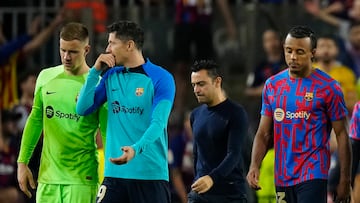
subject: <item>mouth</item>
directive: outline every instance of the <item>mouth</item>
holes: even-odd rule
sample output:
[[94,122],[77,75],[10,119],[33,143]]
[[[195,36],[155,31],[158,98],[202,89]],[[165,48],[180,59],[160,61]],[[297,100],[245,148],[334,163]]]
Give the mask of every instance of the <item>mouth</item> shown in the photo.
[[298,69],[299,65],[295,63],[290,63],[289,66],[289,68],[294,69]]

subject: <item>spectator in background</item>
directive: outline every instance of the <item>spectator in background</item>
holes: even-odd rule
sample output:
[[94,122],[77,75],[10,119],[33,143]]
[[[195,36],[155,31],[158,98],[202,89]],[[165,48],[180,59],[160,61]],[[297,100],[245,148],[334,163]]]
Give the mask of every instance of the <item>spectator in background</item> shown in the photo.
[[[53,33],[62,22],[62,11],[61,10],[57,16],[54,19],[48,26],[39,31],[41,21],[41,17],[37,17],[33,20],[28,28],[28,33],[18,37],[18,38],[7,41],[3,32],[4,27],[0,24],[0,90],[0,110],[5,109],[10,109],[18,103],[18,82],[17,80],[18,72],[23,72],[28,67],[18,67],[20,62],[26,60],[33,52],[41,47],[45,42]],[[2,128],[2,122],[0,122],[0,131]],[[0,138],[1,136],[2,130],[0,133]],[[3,119],[1,116],[0,120]]]
[[268,29],[263,32],[262,41],[263,49],[265,53],[265,58],[256,66],[255,70],[248,75],[247,80],[247,87],[245,90],[245,96],[250,97],[251,101],[250,105],[251,113],[250,119],[252,128],[258,127],[258,122],[260,118],[261,100],[261,96],[262,92],[266,79],[286,68],[286,64],[284,60],[283,53],[282,40],[279,32],[273,29]]
[[4,143],[0,147],[0,203],[17,203],[22,202],[22,196],[18,187],[16,179],[16,160],[18,155],[20,138],[19,140],[18,130],[16,126],[16,122],[21,118],[21,114],[16,114],[15,112],[8,110],[1,110],[2,124],[2,129],[3,127],[2,137],[0,137],[0,143]]
[[187,194],[190,190],[190,187],[194,177],[193,151],[193,140],[191,128],[190,123],[190,112],[185,112],[183,121],[180,126],[182,126],[180,132],[174,133],[170,136],[169,141],[169,155],[170,177],[170,182],[175,193],[172,198],[173,203],[177,202],[180,203],[187,203]]
[[[190,71],[189,67],[193,59],[209,59],[215,56],[213,44],[212,26],[213,20],[213,11],[216,7],[213,5],[213,1],[195,0],[190,1],[176,0],[175,17],[175,25],[173,38],[174,42],[173,52],[174,68],[172,71],[174,75],[176,84],[176,95],[174,103],[174,109],[173,113],[176,114],[181,115],[186,107],[186,93],[188,88],[189,88],[187,79]],[[214,0],[224,19],[229,39],[232,40],[236,39],[237,35],[236,27],[229,8],[228,1],[224,0]],[[192,55],[192,44],[195,48],[195,55]]]
[[36,17],[32,22],[29,28],[28,34],[21,36],[13,41],[7,42],[4,44],[0,45],[0,80],[0,109],[10,109],[14,105],[18,103],[17,80],[18,71],[24,71],[25,67],[18,67],[19,62],[24,60],[32,54],[35,50],[39,49],[58,27],[63,21],[62,10],[47,27],[39,31],[39,26],[41,21],[41,17]]
[[326,9],[322,9],[317,1],[305,1],[305,8],[308,12],[317,17],[323,21],[329,24],[338,28],[338,33],[341,38],[340,49],[340,54],[339,58],[342,63],[347,66],[353,70],[358,80],[360,77],[360,0],[354,0],[352,6],[348,11],[348,19],[341,18],[333,14]]
[[353,71],[348,67],[344,65],[339,61],[337,60],[338,52],[339,52],[337,42],[333,36],[329,35],[323,35],[318,38],[315,56],[315,62],[313,66],[320,69],[328,74],[334,79],[339,82],[341,88],[344,95],[345,104],[351,116],[352,109],[357,101],[356,82],[356,77]]

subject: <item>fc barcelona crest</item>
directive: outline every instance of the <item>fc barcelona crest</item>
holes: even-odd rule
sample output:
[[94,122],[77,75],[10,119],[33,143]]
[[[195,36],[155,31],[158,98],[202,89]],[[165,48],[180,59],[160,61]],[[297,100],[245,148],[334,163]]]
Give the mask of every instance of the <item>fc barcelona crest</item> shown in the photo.
[[313,93],[311,92],[306,92],[305,95],[304,99],[307,101],[312,101],[313,99]]
[[144,88],[136,88],[135,95],[138,96],[142,96],[144,92]]

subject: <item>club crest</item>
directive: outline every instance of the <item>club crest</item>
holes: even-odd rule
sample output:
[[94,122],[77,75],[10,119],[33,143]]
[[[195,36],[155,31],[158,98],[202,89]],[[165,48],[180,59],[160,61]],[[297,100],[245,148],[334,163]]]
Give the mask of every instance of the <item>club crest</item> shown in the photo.
[[138,96],[142,96],[144,92],[144,88],[136,88],[135,95]]
[[306,92],[304,98],[306,101],[312,101],[313,99],[313,93],[311,92]]

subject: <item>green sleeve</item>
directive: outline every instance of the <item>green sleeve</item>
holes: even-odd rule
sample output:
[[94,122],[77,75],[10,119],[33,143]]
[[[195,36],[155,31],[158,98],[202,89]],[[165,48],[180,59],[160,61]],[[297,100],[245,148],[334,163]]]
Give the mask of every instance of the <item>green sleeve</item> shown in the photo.
[[18,161],[19,162],[28,164],[29,161],[41,135],[41,134],[43,127],[43,114],[42,101],[41,88],[37,88],[37,93],[35,93],[34,102],[31,112],[27,120],[22,137]]

